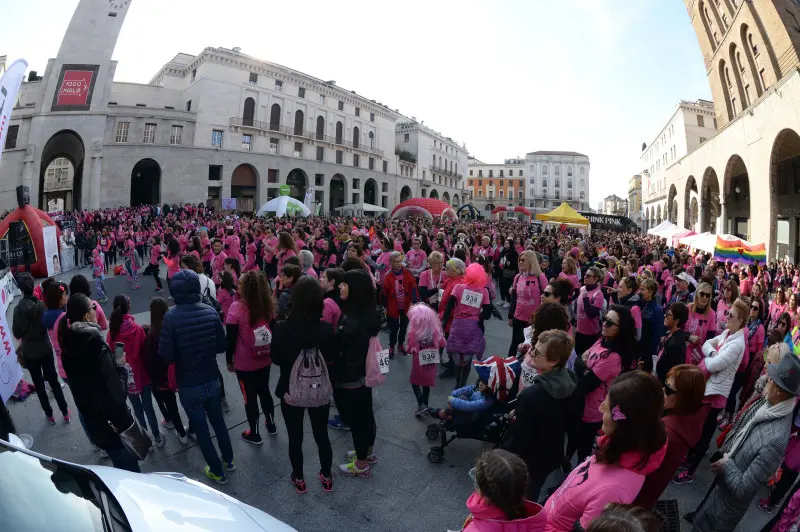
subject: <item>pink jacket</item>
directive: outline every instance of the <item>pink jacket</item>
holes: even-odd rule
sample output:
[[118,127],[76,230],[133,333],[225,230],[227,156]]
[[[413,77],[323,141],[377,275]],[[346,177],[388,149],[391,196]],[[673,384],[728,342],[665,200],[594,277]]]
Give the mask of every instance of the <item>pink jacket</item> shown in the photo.
[[136,323],[134,317],[127,313],[123,318],[122,324],[120,330],[115,338],[112,338],[111,331],[108,332],[106,341],[113,353],[115,342],[122,342],[124,345],[126,361],[132,368],[134,380],[134,386],[129,385],[129,391],[136,390],[132,393],[141,393],[142,389],[151,383],[151,376],[143,358],[142,353],[146,338],[146,335],[142,327]]
[[[575,468],[556,491],[549,497],[545,504],[545,509],[547,516],[546,532],[572,532],[575,521],[580,521],[581,526],[586,529],[594,518],[601,514],[606,505],[613,502],[629,504],[637,497],[647,475],[655,470],[662,464],[667,448],[666,443],[650,457],[643,466],[638,467],[642,455],[634,452],[623,453],[618,464],[602,464],[596,462],[596,455],[593,455]],[[599,447],[605,445],[609,440],[608,436],[602,436],[598,442]]]
[[462,532],[537,532],[545,530],[547,519],[540,505],[527,500],[524,502],[527,516],[518,520],[509,521],[501,510],[482,497],[475,491],[468,499],[466,504],[471,514],[464,525]]

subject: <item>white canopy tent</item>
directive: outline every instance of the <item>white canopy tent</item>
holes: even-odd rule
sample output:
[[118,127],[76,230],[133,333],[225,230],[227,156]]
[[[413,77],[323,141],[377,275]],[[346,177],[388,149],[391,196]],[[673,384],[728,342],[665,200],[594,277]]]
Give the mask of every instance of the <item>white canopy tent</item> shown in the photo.
[[381,213],[388,212],[388,209],[378,206],[361,202],[363,203],[350,204],[339,207],[334,210],[344,213],[349,212],[364,212]]
[[676,226],[672,222],[668,220],[664,220],[662,223],[654,227],[647,231],[647,234],[653,235],[660,236],[660,232]]
[[312,213],[308,207],[298,200],[289,196],[279,196],[265,203],[257,212],[257,216],[263,216],[269,213],[274,213],[278,217],[282,217],[287,214],[292,215],[297,215],[307,217]]
[[671,238],[677,234],[685,231],[685,229],[679,227],[674,225],[665,228],[658,232],[653,234],[669,241],[671,240]]

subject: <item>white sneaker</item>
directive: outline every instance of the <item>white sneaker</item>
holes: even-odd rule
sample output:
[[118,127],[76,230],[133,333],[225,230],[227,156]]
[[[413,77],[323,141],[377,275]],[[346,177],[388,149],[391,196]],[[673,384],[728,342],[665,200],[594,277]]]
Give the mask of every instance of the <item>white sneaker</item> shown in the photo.
[[160,448],[164,447],[165,443],[165,439],[162,435],[162,437],[156,440],[154,440],[154,443],[156,447]]
[[189,440],[188,436],[182,436],[178,435],[178,438],[182,445],[187,445]]
[[505,302],[504,302],[502,306],[503,306],[503,308],[507,309],[511,306],[510,305],[507,301]]
[[169,429],[174,429],[174,426],[172,422],[165,419],[162,419],[161,421],[161,425],[166,428]]

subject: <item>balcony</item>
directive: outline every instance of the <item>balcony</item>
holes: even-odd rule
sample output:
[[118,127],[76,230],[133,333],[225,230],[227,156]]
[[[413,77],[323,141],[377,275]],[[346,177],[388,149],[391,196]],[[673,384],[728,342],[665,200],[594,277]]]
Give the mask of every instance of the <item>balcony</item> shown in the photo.
[[336,146],[344,146],[353,149],[380,156],[384,156],[384,151],[361,143],[356,146],[350,141],[330,136],[317,134],[316,132],[297,129],[290,127],[272,123],[246,119],[239,117],[234,117],[230,119],[230,126],[240,128],[250,128],[259,131],[271,131],[298,138],[314,141],[324,142]]
[[431,172],[441,174],[441,175],[454,178],[459,179],[463,178],[463,174],[459,174],[448,170],[443,167],[435,166],[430,164],[429,169]]

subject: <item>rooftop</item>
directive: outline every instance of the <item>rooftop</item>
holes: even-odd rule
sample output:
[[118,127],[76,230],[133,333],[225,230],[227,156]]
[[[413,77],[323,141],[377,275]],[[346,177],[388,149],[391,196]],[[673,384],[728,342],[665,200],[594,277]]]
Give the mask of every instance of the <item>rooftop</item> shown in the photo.
[[534,152],[530,152],[525,155],[547,155],[568,156],[572,156],[587,157],[587,155],[581,153],[570,151],[538,151]]

